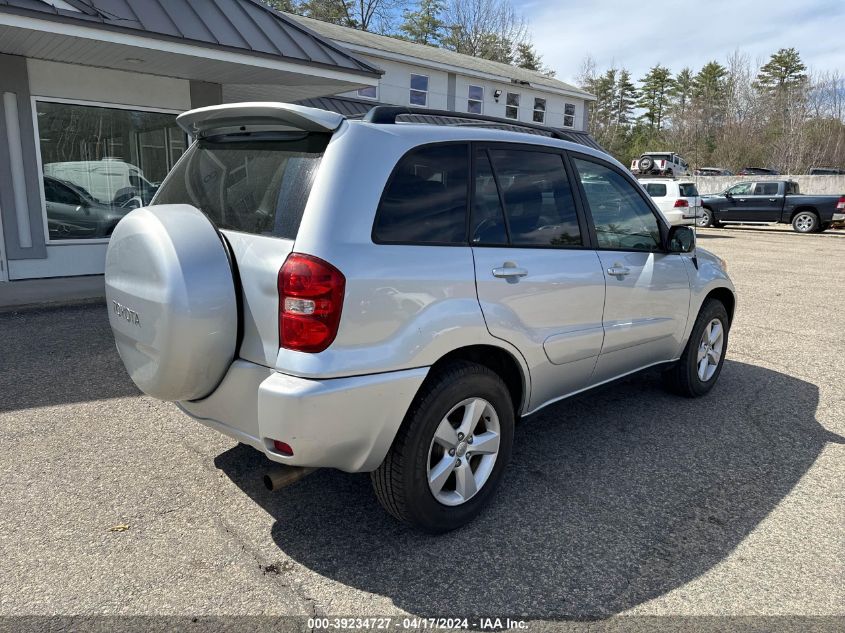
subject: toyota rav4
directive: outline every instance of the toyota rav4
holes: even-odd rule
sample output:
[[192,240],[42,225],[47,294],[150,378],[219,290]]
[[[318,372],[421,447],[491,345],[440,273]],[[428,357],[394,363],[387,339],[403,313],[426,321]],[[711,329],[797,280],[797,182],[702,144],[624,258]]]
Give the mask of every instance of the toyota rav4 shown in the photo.
[[516,421],[566,397],[648,367],[660,366],[671,389],[685,396],[704,396],[718,379],[726,353],[736,294],[720,260],[696,245],[692,227],[670,227],[641,186],[621,164],[601,152],[528,126],[522,131],[469,126],[408,123],[404,108],[376,107],[362,120],[348,120],[339,114],[287,104],[253,103],[206,107],[180,115],[177,122],[196,139],[162,185],[151,205],[131,212],[116,226],[107,251],[106,282],[110,321],[121,358],[137,386],[152,397],[175,402],[188,415],[264,453],[276,465],[266,479],[271,487],[318,466],[371,474],[377,498],[393,516],[433,533],[454,529],[475,518],[495,492],[511,454]]

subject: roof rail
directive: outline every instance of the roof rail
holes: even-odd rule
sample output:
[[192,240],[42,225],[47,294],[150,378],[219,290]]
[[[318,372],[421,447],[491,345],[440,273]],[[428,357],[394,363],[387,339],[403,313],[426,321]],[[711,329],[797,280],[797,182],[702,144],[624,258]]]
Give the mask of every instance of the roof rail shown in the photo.
[[[576,143],[604,151],[586,132],[562,130],[534,123],[530,123],[476,114],[416,107],[379,105],[372,108],[362,119],[365,122],[377,124],[395,124],[397,117],[405,115],[416,118],[415,122],[441,125],[492,127],[506,130],[547,136],[557,139]],[[436,119],[450,119],[456,122],[439,121]]]

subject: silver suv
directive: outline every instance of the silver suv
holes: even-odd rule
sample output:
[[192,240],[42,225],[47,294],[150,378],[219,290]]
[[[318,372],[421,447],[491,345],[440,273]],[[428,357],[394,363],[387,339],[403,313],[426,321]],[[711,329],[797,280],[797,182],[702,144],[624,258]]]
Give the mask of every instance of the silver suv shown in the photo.
[[736,295],[721,260],[696,246],[693,228],[669,227],[644,190],[623,166],[600,151],[540,134],[462,125],[427,125],[397,121],[401,108],[376,107],[362,122],[319,110],[274,102],[207,107],[182,114],[177,121],[196,140],[161,186],[151,206],[132,211],[117,225],[107,251],[106,282],[110,320],[122,359],[137,387],[153,397],[176,402],[188,415],[264,453],[278,467],[265,478],[271,487],[318,467],[370,473],[379,502],[395,517],[433,533],[457,528],[475,517],[495,492],[512,451],[515,421],[565,397],[651,366],[661,366],[672,389],[685,396],[701,396],[714,387],[724,360]]

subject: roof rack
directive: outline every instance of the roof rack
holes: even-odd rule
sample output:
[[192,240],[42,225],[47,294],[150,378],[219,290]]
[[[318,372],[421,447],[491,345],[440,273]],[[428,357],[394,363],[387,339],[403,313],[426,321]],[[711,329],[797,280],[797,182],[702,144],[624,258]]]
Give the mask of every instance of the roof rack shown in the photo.
[[362,119],[365,122],[377,124],[395,124],[397,117],[406,116],[411,118],[409,122],[441,125],[490,127],[489,128],[547,136],[553,138],[576,143],[604,151],[602,147],[586,132],[563,130],[533,123],[529,123],[477,114],[403,106],[390,106],[381,105],[373,107]]

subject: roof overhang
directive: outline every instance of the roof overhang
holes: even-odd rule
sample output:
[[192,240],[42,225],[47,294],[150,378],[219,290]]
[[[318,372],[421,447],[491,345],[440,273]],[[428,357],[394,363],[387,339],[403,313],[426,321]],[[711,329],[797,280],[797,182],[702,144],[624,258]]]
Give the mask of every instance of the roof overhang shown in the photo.
[[[439,62],[419,57],[411,57],[402,54],[339,40],[334,40],[339,44],[352,52],[381,59],[415,65],[477,78],[509,85],[513,83],[511,78],[491,73],[487,73],[473,69]],[[544,84],[539,82],[530,83],[531,88],[539,92],[543,92],[576,98],[587,101],[596,101],[596,97],[589,93],[577,90],[569,90]]]
[[378,85],[378,73],[339,68],[320,63],[305,63],[252,52],[242,52],[198,45],[187,40],[154,37],[41,18],[3,10],[0,14],[0,52],[32,58],[162,76],[218,83],[237,93],[239,86],[254,97],[261,96],[291,100],[353,90],[360,87]]

